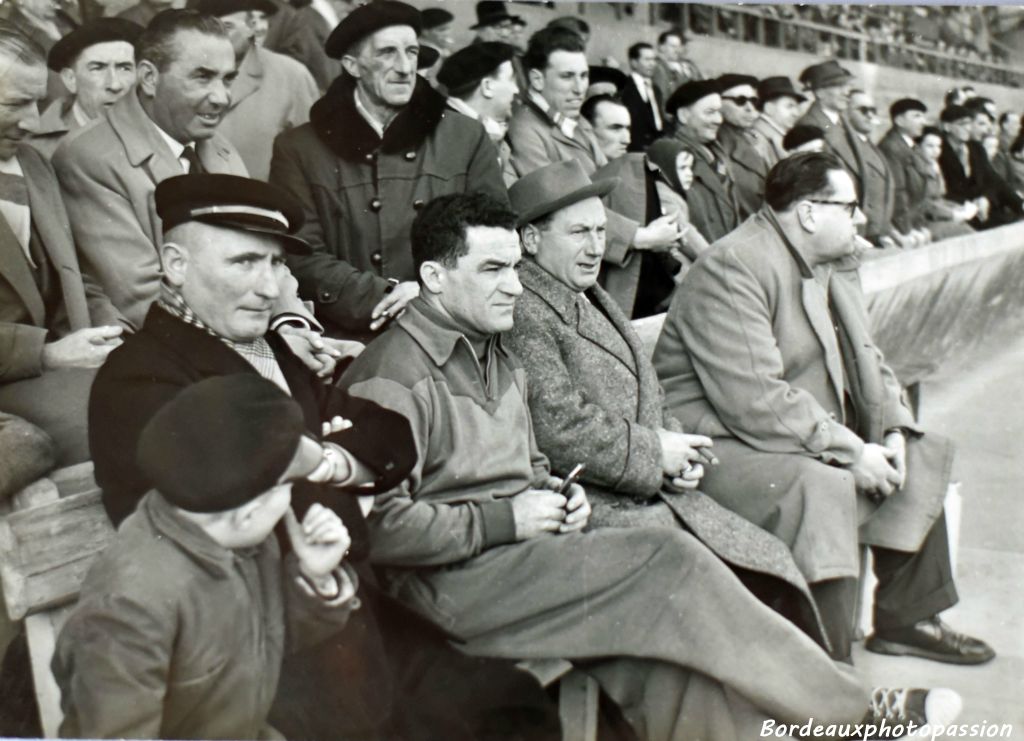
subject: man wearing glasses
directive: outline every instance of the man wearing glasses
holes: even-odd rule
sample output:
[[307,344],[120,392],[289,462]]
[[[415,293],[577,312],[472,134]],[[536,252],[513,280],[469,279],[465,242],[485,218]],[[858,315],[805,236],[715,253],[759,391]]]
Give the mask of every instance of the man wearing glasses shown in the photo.
[[761,207],[764,197],[764,183],[769,167],[755,147],[752,127],[760,114],[757,90],[758,80],[752,76],[737,74],[725,74],[717,79],[721,92],[723,125],[719,128],[717,139],[729,160],[735,194],[740,208],[739,217],[743,219],[754,213]]
[[954,631],[939,620],[938,614],[956,603],[942,504],[949,481],[952,452],[950,441],[922,432],[901,400],[900,386],[870,336],[856,272],[857,228],[865,223],[851,176],[833,153],[801,153],[778,162],[767,175],[764,208],[726,237],[693,266],[675,295],[653,357],[666,397],[666,410],[690,432],[712,437],[720,466],[706,468],[701,490],[788,543],[821,611],[835,658],[849,661],[861,543],[871,546],[878,585],[874,608],[874,633],[865,644],[870,651],[961,664],[983,664],[995,655],[987,644]]

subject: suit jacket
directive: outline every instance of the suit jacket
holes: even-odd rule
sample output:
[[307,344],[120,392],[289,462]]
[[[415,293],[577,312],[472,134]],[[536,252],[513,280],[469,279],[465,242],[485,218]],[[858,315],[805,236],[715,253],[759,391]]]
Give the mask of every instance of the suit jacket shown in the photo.
[[785,133],[771,120],[762,114],[754,123],[750,131],[751,140],[755,148],[767,165],[769,169],[780,160],[788,155],[782,144]]
[[981,144],[973,141],[967,143],[971,174],[967,174],[953,144],[948,137],[945,136],[939,162],[946,184],[946,196],[959,204],[984,196],[989,200],[992,208],[987,226],[994,226],[1009,220],[1022,213],[1022,199],[993,169]]
[[893,237],[895,228],[893,222],[895,190],[894,179],[885,157],[879,149],[869,140],[860,140],[854,132],[850,131],[851,137],[856,139],[855,144],[862,166],[860,180],[861,185],[860,196],[861,208],[867,219],[864,229],[866,237],[874,242],[881,236]]
[[55,174],[46,159],[34,149],[23,144],[15,153],[25,175],[32,222],[59,277],[63,299],[60,309],[55,316],[46,317],[44,303],[20,243],[5,219],[0,214],[0,383],[40,375],[42,350],[47,339],[53,340],[92,325],[117,324],[119,316],[99,287],[80,272],[74,243]]
[[814,101],[805,113],[798,121],[796,125],[809,125],[818,127],[825,132],[825,140],[830,150],[836,154],[841,160],[854,179],[859,191],[861,187],[860,183],[861,163],[855,144],[851,137],[845,120],[841,115],[839,123],[833,124],[824,111],[818,101]]
[[[662,91],[664,97],[663,106],[679,86],[692,79],[699,80],[704,78],[695,64],[688,60],[682,60],[681,69],[678,73],[659,56],[652,77],[653,84]],[[669,117],[674,119],[675,111],[663,111]]]
[[894,127],[887,132],[877,146],[887,159],[893,178],[894,203],[893,212],[893,222],[896,228],[905,233],[911,229],[925,226],[925,217],[926,185],[928,165],[923,156],[908,144],[901,133]]
[[218,133],[223,136],[235,147],[251,177],[266,180],[269,175],[274,139],[282,132],[307,122],[310,109],[319,96],[317,85],[309,71],[292,58],[255,46],[248,52],[239,66],[238,75],[231,87],[231,104],[218,129]]
[[[710,244],[731,232],[739,223],[739,205],[736,199],[732,177],[726,157],[716,142],[705,144],[698,142],[678,127],[674,137],[684,144],[694,158],[693,170],[694,178],[693,183],[687,193],[687,200],[693,225]],[[720,168],[725,177],[719,175],[716,168]],[[711,158],[713,153],[717,155],[717,162]]]
[[[59,179],[84,270],[98,281],[115,305],[135,327],[140,327],[149,306],[157,295],[160,280],[159,247],[162,231],[153,196],[157,183],[184,172],[182,168],[153,122],[144,111],[136,94],[130,93],[117,102],[104,117],[61,144],[54,155],[53,163]],[[206,171],[246,176],[248,172],[237,152],[221,135],[215,134],[212,138],[197,142],[197,153]]]
[[759,210],[764,200],[764,189],[769,167],[766,161],[757,151],[749,131],[723,123],[718,132],[718,141],[729,160],[729,171],[734,184],[734,192],[740,208],[739,219],[743,219]]
[[[567,137],[545,112],[527,98],[523,100],[513,114],[507,136],[512,151],[511,162],[516,174],[521,177],[551,163],[575,158],[582,166],[587,175],[592,177],[597,170],[607,164],[608,160],[598,146],[589,123],[583,118],[579,119],[573,138]],[[608,216],[605,262],[623,266],[629,258],[629,250],[633,242],[637,228],[642,225],[643,219],[638,221],[610,210]]]
[[325,91],[333,80],[341,73],[340,61],[329,59],[324,50],[324,42],[326,38],[321,30],[326,27],[326,22],[314,10],[296,9],[283,0],[272,0],[278,11],[269,16],[269,25],[264,44],[266,49],[289,56],[304,65],[313,76],[320,91]]
[[[830,466],[847,466],[858,460],[865,442],[881,443],[888,429],[908,429],[911,440],[936,446],[941,440],[931,435],[921,438],[910,411],[902,404],[900,385],[871,338],[863,296],[854,274],[835,269],[826,289],[779,228],[773,212],[766,207],[698,260],[675,295],[655,349],[654,363],[666,395],[666,408],[688,431],[740,442],[758,452],[776,454],[777,464],[789,470],[788,456],[804,456]],[[860,532],[866,541],[902,550],[916,550],[941,508],[950,470],[910,469],[906,486],[877,512],[899,510],[899,516],[874,518]],[[800,517],[802,533],[816,544],[808,550],[818,558],[836,557],[833,547],[847,541],[858,524],[829,509],[808,508]],[[801,563],[802,570],[811,580],[815,563]],[[770,481],[771,470],[760,470],[756,475]]]
[[56,149],[67,135],[82,128],[72,110],[74,98],[66,98],[52,102],[43,112],[40,117],[39,128],[30,136],[29,143],[48,158],[51,158]]
[[[657,126],[651,104],[641,94],[631,74],[620,92],[621,100],[630,113],[631,119],[631,142],[628,151],[635,152],[643,152],[656,139],[661,135],[663,128]],[[660,88],[653,86],[653,97],[660,113],[664,108],[664,95]],[[662,123],[664,126],[664,114],[661,114]]]

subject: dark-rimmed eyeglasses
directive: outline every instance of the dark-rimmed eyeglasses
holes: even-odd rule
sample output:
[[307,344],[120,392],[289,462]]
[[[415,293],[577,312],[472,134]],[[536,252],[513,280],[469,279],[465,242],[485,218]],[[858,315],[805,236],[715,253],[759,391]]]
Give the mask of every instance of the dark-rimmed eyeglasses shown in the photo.
[[854,217],[858,208],[861,206],[858,200],[848,201],[827,200],[821,199],[807,199],[812,203],[824,205],[830,205],[844,207],[848,212],[850,219]]
[[759,102],[759,98],[755,96],[722,96],[723,100],[728,100],[740,107],[742,107],[748,104],[755,108],[756,108]]

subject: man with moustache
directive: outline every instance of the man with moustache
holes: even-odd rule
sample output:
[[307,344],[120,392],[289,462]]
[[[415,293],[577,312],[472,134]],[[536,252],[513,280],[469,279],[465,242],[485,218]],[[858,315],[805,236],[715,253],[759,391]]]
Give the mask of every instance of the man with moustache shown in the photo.
[[800,115],[800,105],[808,99],[795,90],[790,79],[783,76],[764,78],[758,85],[758,95],[761,113],[750,129],[750,135],[755,147],[769,168],[788,155],[782,143],[783,137],[793,127]]
[[115,18],[92,21],[67,35],[51,48],[47,58],[49,69],[59,74],[68,94],[64,99],[53,102],[42,114],[38,130],[33,135],[31,144],[49,158],[67,135],[101,116],[122,97],[135,87],[135,55],[133,45],[143,28],[131,22]]
[[98,280],[117,307],[135,327],[140,327],[151,302],[158,296],[160,279],[158,248],[161,238],[160,220],[151,206],[155,186],[167,177],[192,172],[247,174],[239,153],[216,131],[230,103],[229,88],[236,75],[235,51],[220,21],[192,10],[175,10],[159,15],[139,38],[136,46],[138,81],[134,92],[121,98],[96,125],[62,144],[53,157],[84,269]]
[[723,122],[717,134],[717,140],[729,161],[729,170],[733,181],[736,198],[740,207],[739,218],[743,219],[760,209],[764,196],[764,183],[769,167],[754,145],[750,130],[758,117],[759,98],[756,89],[759,81],[753,76],[737,74],[726,74],[718,78],[722,107]]

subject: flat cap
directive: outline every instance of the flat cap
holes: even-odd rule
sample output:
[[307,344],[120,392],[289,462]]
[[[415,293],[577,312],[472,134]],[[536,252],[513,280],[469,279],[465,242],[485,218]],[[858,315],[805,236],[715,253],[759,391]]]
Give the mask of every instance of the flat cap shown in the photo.
[[758,79],[752,76],[742,74],[731,73],[720,76],[717,80],[718,86],[723,93],[729,89],[743,85],[748,85],[756,90],[758,86]]
[[155,190],[156,208],[165,232],[182,223],[196,221],[216,226],[278,237],[287,252],[294,254],[310,254],[311,248],[305,241],[294,236],[304,221],[301,205],[287,192],[276,186],[257,180],[228,174],[189,174],[170,178],[161,182]]
[[428,30],[433,29],[454,21],[454,15],[445,9],[438,7],[429,7],[421,10],[421,14],[422,30]]
[[975,115],[973,111],[965,106],[953,104],[944,108],[940,114],[940,121],[944,123],[950,123],[966,119],[972,119]]
[[853,77],[852,73],[842,67],[834,59],[830,61],[810,66],[803,70],[798,80],[808,89],[813,90],[838,85],[846,82]]
[[83,50],[98,43],[121,41],[133,44],[144,29],[139,25],[127,20],[116,18],[105,18],[89,22],[70,32],[55,43],[48,54],[47,64],[50,69],[57,72],[72,65]]
[[295,454],[306,427],[301,407],[273,383],[254,372],[209,378],[187,387],[175,396],[156,413],[142,431],[137,448],[136,461],[155,488],[172,504],[187,511],[209,513],[226,511],[241,506],[277,485]]
[[216,17],[220,17],[240,12],[260,11],[269,16],[277,12],[278,8],[271,0],[198,0],[195,4],[195,9],[202,13]]
[[918,111],[923,113],[927,112],[927,106],[920,100],[912,98],[904,98],[896,101],[890,106],[890,117],[894,118],[910,111]]
[[451,94],[474,88],[481,80],[491,75],[505,62],[512,60],[517,50],[511,45],[499,42],[483,42],[470,45],[456,52],[444,61],[437,75],[437,81],[444,85]]
[[825,136],[824,130],[819,127],[811,125],[797,125],[788,131],[783,139],[783,148],[787,151],[791,151],[811,141],[819,139],[824,140]]
[[666,110],[673,115],[680,108],[687,107],[712,94],[720,94],[721,90],[716,80],[690,80],[677,88],[671,95],[666,103]]
[[608,66],[600,65],[594,65],[589,67],[589,86],[604,84],[612,85],[615,89],[613,93],[618,94],[629,79],[626,73],[620,69]]
[[339,59],[347,53],[351,47],[373,33],[383,28],[399,25],[412,27],[418,36],[422,29],[422,17],[420,11],[408,4],[397,0],[374,0],[356,8],[344,18],[330,34],[325,44],[325,51],[330,58]]
[[798,102],[804,102],[808,99],[796,90],[788,77],[782,76],[773,76],[761,80],[757,87],[758,95],[762,102],[767,102],[782,97],[788,97],[792,98]]

